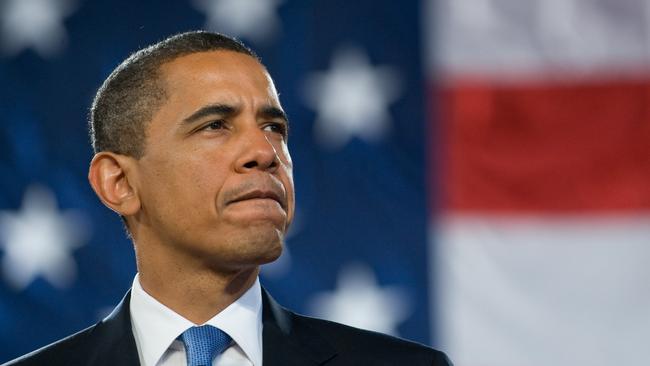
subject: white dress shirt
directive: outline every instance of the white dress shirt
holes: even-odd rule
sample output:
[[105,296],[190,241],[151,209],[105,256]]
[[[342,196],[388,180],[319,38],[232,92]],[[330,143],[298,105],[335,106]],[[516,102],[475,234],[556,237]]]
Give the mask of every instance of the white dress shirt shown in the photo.
[[220,355],[213,360],[212,366],[262,366],[262,323],[261,319],[262,305],[261,288],[258,277],[252,287],[248,290],[237,300],[204,324],[195,324],[175,312],[159,302],[143,290],[140,284],[138,275],[136,275],[131,289],[130,311],[132,322],[132,328],[142,366],[186,366],[186,356],[184,344],[178,338],[184,331],[193,326],[207,324],[217,327],[229,335],[233,340],[230,346]]

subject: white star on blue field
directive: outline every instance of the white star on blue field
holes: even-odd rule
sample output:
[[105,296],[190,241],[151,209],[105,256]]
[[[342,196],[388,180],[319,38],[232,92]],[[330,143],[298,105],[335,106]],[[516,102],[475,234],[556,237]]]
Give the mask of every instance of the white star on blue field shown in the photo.
[[66,44],[68,36],[63,22],[64,18],[72,14],[75,8],[74,0],[7,0],[0,3],[0,45],[3,53],[10,56],[16,55],[26,49],[32,49],[44,58],[50,58],[61,52]]
[[400,97],[400,80],[395,69],[387,66],[374,66],[370,63],[366,54],[360,48],[344,48],[334,54],[331,61],[331,68],[327,71],[314,73],[305,81],[305,102],[316,111],[317,115],[314,128],[316,140],[325,146],[334,149],[342,147],[355,137],[367,142],[375,142],[385,137],[390,128],[390,120],[389,105]]
[[206,17],[205,28],[212,31],[222,32],[230,35],[242,38],[258,43],[263,43],[272,40],[279,32],[281,28],[281,22],[277,14],[277,9],[283,0],[194,0],[193,3],[196,9],[204,13]]
[[3,251],[2,262],[2,272],[6,281],[16,289],[21,290],[27,287],[40,276],[52,285],[58,287],[66,287],[72,284],[76,277],[76,263],[72,255],[73,251],[84,244],[88,233],[86,222],[79,212],[70,210],[62,212],[58,210],[56,199],[50,190],[44,187],[33,185],[26,190],[20,211],[0,211],[0,247]]
[[318,293],[312,299],[311,303],[312,315],[352,326],[394,335],[398,335],[397,326],[410,316],[410,306],[407,295],[402,288],[391,286],[383,287],[378,284],[372,269],[364,265],[351,265],[343,268],[339,273],[337,288],[333,291]]

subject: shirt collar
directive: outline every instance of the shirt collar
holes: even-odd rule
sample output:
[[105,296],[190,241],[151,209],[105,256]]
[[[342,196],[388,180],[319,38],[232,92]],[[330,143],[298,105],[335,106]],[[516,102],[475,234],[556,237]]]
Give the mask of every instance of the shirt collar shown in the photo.
[[[155,365],[178,336],[195,324],[176,313],[144,291],[140,284],[138,275],[136,275],[132,286],[130,306],[133,330],[143,366]],[[229,335],[239,346],[254,365],[261,365],[262,359],[262,330],[261,311],[262,305],[261,288],[258,277],[254,284],[238,299],[205,323],[217,327]]]

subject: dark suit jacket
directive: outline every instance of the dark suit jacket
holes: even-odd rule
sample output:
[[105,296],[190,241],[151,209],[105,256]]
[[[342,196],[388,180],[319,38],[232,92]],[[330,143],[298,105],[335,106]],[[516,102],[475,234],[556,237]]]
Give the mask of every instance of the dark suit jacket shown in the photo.
[[[411,366],[424,365],[449,366],[452,365],[443,353],[419,344],[377,333],[358,329],[332,322],[298,315],[278,305],[267,292],[263,291],[263,366],[320,365],[336,366],[351,365],[407,365]],[[75,334],[3,365],[20,366],[44,365],[49,366],[139,366],[139,356],[132,331],[129,306],[130,291],[110,316],[96,324]]]

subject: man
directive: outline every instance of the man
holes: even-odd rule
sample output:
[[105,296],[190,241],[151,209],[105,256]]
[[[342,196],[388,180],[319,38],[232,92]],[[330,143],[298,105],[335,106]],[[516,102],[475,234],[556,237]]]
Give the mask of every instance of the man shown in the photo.
[[277,259],[281,253],[284,235],[294,215],[294,194],[291,159],[287,146],[288,122],[269,74],[251,50],[232,38],[205,32],[191,32],[177,35],[135,53],[114,70],[97,93],[91,110],[90,127],[95,155],[90,165],[89,182],[103,203],[122,217],[135,245],[138,272],[131,290],[110,316],[90,328],[13,361],[7,365],[144,365],[149,366],[194,365],[449,365],[445,354],[418,344],[322,320],[297,315],[279,306],[259,285],[259,266]]

